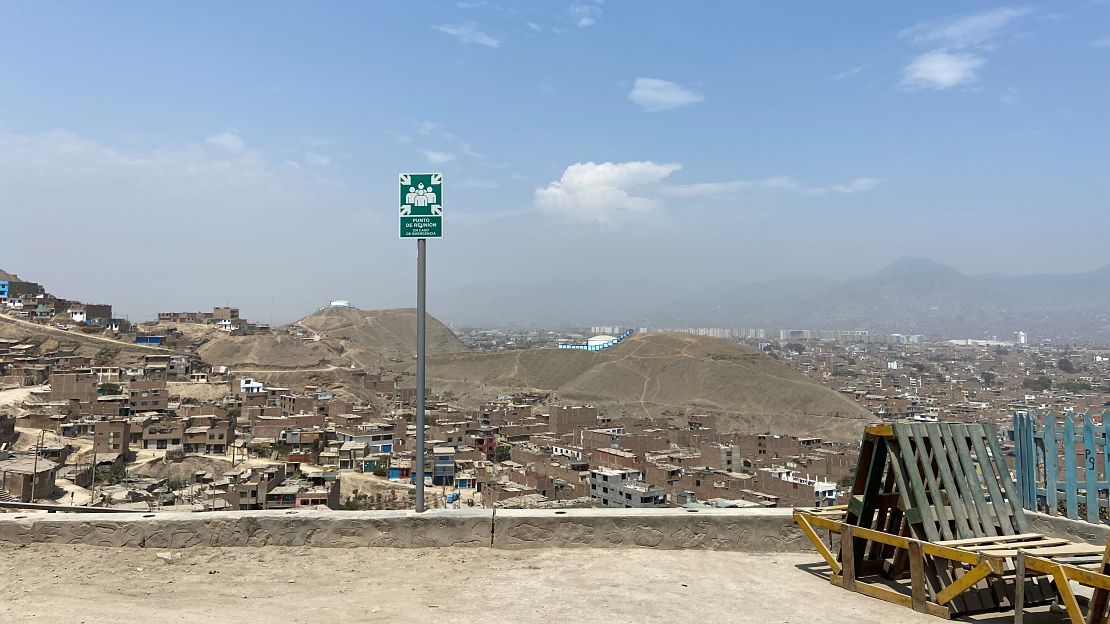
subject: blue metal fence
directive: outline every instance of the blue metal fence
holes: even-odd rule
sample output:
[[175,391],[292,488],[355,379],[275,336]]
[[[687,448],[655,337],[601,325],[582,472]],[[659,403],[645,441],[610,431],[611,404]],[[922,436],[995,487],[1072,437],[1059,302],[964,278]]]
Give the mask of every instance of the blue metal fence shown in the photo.
[[1110,410],[1099,415],[1089,412],[1079,414],[1069,411],[1059,415],[1049,410],[1041,419],[1032,411],[1015,413],[1013,420],[1016,480],[1024,508],[1054,515],[1061,512],[1068,518],[1100,523],[1101,511],[1110,508]]

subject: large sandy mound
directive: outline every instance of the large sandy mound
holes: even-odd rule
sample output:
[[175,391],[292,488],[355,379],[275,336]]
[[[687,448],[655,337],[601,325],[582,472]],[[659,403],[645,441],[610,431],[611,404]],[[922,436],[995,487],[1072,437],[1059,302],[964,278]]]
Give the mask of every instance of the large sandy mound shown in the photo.
[[[403,357],[415,356],[417,312],[413,308],[374,310],[359,310],[354,308],[330,307],[321,310],[301,320],[297,325],[329,338],[337,338],[343,340],[348,350],[370,351]],[[449,328],[429,314],[426,318],[426,337],[427,351],[429,355],[466,351],[466,347]]]
[[560,403],[592,403],[610,408],[607,413],[634,416],[664,417],[695,413],[718,413],[726,416],[721,429],[729,430],[820,435],[831,438],[854,439],[870,415],[856,404],[759,351],[720,340],[679,334],[634,335],[613,349],[597,352],[551,349],[524,350],[498,353],[447,354],[429,359],[428,375],[436,387],[447,387],[460,397],[481,398],[495,392],[531,389],[555,393]]

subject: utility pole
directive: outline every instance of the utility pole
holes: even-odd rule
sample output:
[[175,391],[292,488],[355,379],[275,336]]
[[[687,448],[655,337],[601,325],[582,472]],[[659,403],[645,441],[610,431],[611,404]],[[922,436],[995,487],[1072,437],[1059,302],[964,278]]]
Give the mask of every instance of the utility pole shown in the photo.
[[35,455],[33,469],[31,494],[29,502],[34,502],[37,488],[38,475],[37,468],[39,457],[41,453],[44,442],[45,428],[40,429],[40,437],[38,445],[35,451]]
[[417,243],[417,360],[416,382],[417,386],[416,429],[416,511],[422,513],[425,509],[424,497],[425,453],[425,330],[426,303],[425,298],[426,274],[426,238],[418,238]]
[[96,457],[97,455],[95,443],[95,429],[94,431],[94,444],[91,471],[90,498],[88,506],[92,506],[95,499],[95,493],[97,470],[97,464]]

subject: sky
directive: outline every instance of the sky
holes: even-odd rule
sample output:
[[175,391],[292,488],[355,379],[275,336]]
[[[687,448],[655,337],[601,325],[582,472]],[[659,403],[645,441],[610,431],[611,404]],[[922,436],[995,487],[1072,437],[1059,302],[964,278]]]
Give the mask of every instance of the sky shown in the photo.
[[5,233],[0,268],[43,283],[57,296],[114,304],[118,315],[142,321],[162,311],[237,305],[249,319],[287,323],[339,297],[364,308],[411,306],[415,300],[415,242],[398,240],[396,180],[399,172],[443,172],[444,238],[428,242],[429,312],[447,311],[461,298],[496,305],[516,285],[548,285],[560,294],[619,281],[621,297],[666,299],[717,286],[727,288],[783,276],[840,277],[870,273],[904,255],[927,257],[970,273],[1079,273],[1110,264],[1105,232],[1110,231],[1110,2],[1086,1],[1032,4],[972,2],[889,3],[665,2],[660,1],[464,2],[0,2],[0,223]]

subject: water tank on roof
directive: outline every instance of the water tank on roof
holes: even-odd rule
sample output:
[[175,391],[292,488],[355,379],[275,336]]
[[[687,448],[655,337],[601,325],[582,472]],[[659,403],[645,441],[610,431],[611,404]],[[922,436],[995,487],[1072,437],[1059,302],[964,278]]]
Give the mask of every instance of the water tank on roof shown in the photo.
[[607,344],[612,342],[616,340],[615,336],[606,335],[598,335],[593,337],[592,337],[587,340],[587,345],[592,346],[598,346]]

